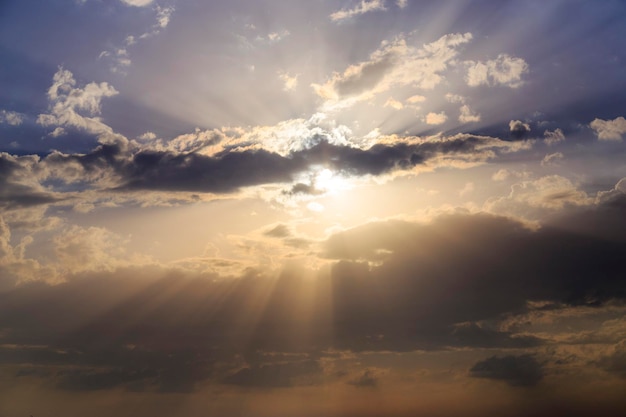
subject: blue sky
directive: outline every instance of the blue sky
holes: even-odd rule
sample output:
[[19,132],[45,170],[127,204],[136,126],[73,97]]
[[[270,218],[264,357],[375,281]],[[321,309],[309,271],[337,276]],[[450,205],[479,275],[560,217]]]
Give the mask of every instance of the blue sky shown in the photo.
[[557,404],[562,413],[619,412],[626,381],[624,251],[626,186],[625,3],[621,1],[532,1],[322,0],[318,1],[80,0],[0,2],[0,389],[0,415],[84,414],[100,403],[97,415],[402,415],[435,411],[440,415],[539,415]]

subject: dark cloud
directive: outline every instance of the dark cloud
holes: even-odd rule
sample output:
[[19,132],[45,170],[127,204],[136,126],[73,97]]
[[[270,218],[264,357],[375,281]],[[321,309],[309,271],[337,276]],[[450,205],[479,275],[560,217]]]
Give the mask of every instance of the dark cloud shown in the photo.
[[495,346],[507,348],[526,348],[541,345],[542,340],[532,336],[516,336],[509,332],[504,332],[493,329],[486,328],[475,323],[464,323],[454,326],[451,335],[454,343],[461,346],[482,347],[493,347]]
[[288,191],[283,192],[286,194],[295,195],[299,194],[312,195],[319,195],[325,192],[316,188],[314,184],[297,183],[292,186],[292,188]]
[[223,383],[247,387],[264,387],[269,388],[273,387],[277,388],[281,387],[284,388],[299,385],[309,385],[313,383],[316,377],[321,373],[322,369],[317,361],[309,360],[303,361],[274,364],[268,364],[259,366],[242,368],[233,374],[226,377],[222,380]]
[[542,365],[531,355],[523,355],[519,356],[508,356],[500,357],[494,356],[478,362],[469,371],[471,377],[491,379],[505,382],[511,386],[522,387],[527,387],[536,385],[543,378],[544,374]]
[[626,379],[626,341],[622,341],[614,346],[613,351],[609,354],[605,355],[599,362],[600,366],[607,371],[614,374]]
[[35,186],[32,178],[34,174],[31,170],[31,166],[37,164],[38,158],[35,156],[18,157],[9,155],[5,153],[0,153],[0,206],[9,209],[32,206],[54,202],[61,199],[58,195],[48,192],[41,187]]
[[[505,142],[492,138],[467,135],[459,135],[447,139],[412,143],[401,141],[391,144],[378,144],[366,149],[332,144],[318,137],[310,148],[293,152],[285,156],[262,149],[240,151],[226,150],[212,157],[196,152],[159,151],[143,149],[131,150],[126,142],[119,140],[101,144],[89,152],[82,154],[65,154],[55,151],[40,160],[37,156],[16,157],[6,154],[0,155],[0,202],[10,207],[50,203],[63,198],[63,192],[105,188],[123,191],[153,190],[158,191],[183,191],[229,193],[248,186],[292,181],[296,176],[309,170],[312,166],[321,165],[347,175],[379,175],[399,170],[406,170],[443,155],[482,162],[493,154],[485,154],[485,149],[495,149],[505,146]],[[313,184],[298,183],[288,193],[293,194],[318,194],[323,192]],[[45,181],[46,187],[40,186]]]

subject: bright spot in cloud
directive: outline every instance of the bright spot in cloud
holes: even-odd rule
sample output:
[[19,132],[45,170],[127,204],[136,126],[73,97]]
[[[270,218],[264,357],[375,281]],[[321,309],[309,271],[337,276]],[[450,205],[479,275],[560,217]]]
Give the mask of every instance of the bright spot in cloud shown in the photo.
[[316,188],[326,193],[335,194],[339,192],[347,190],[351,188],[347,179],[343,178],[332,171],[328,169],[324,169],[315,175],[314,183]]

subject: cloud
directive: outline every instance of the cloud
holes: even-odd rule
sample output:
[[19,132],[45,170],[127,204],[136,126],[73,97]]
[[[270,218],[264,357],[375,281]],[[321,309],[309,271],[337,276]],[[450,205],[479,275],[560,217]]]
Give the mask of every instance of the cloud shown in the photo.
[[[425,224],[395,220],[370,223],[336,233],[320,244],[330,267],[314,272],[295,266],[272,276],[256,266],[237,276],[220,276],[211,272],[130,262],[110,270],[79,268],[63,273],[55,286],[34,282],[0,288],[0,329],[6,329],[0,351],[4,363],[19,369],[54,365],[57,374],[51,377],[58,388],[71,391],[121,388],[136,391],[191,392],[201,383],[218,383],[250,387],[290,387],[317,384],[323,376],[319,355],[329,349],[372,352],[379,351],[407,352],[422,349],[434,351],[456,347],[529,349],[545,342],[528,334],[499,329],[498,321],[529,312],[529,301],[568,306],[601,306],[626,299],[623,258],[626,242],[626,195],[533,230],[509,218],[480,214],[445,215]],[[532,386],[541,380],[545,369],[533,356],[491,357],[472,366],[470,376],[501,381],[516,386]],[[119,254],[115,239],[98,229],[68,229],[57,245],[75,265],[94,256],[96,264]],[[0,221],[0,249],[3,259],[21,257],[19,248],[10,245],[11,233]],[[349,379],[357,387],[377,385],[380,376],[370,369]],[[608,354],[601,367],[621,373],[622,348]],[[293,353],[302,357],[254,358],[258,352]],[[287,237],[290,231],[278,224],[267,231],[278,238]],[[5,284],[16,271],[0,264],[0,281]],[[105,257],[90,242],[109,253]]]
[[354,7],[350,9],[343,9],[333,13],[330,15],[330,19],[337,22],[370,12],[380,10],[385,10],[385,4],[384,0],[360,0],[360,2]]
[[297,74],[292,76],[287,73],[283,72],[279,72],[279,78],[283,81],[284,85],[283,90],[286,91],[294,91],[298,84],[298,76]]
[[626,341],[622,340],[613,346],[610,352],[601,358],[598,364],[607,371],[615,374],[621,377],[626,379]]
[[369,99],[375,95],[386,91],[398,85],[426,89],[432,89],[444,80],[443,74],[450,66],[456,64],[454,59],[458,54],[459,47],[469,42],[473,37],[469,32],[464,34],[448,34],[433,42],[426,44],[419,48],[409,45],[404,37],[400,36],[389,42],[383,42],[380,48],[371,54],[369,60],[349,66],[343,73],[335,73],[323,84],[311,84],[317,95],[326,100],[324,107],[330,110],[350,106],[356,102]]
[[396,110],[400,110],[405,107],[404,106],[401,102],[390,97],[385,103],[384,107],[390,107]]
[[500,85],[507,86],[511,88],[519,88],[523,83],[522,76],[528,72],[528,65],[523,59],[510,56],[506,54],[501,54],[494,60],[490,60],[483,62],[477,61],[465,61],[468,68],[466,79],[468,85],[472,87],[483,85]]
[[396,0],[396,3],[398,7],[402,9],[408,6],[408,0]]
[[[297,123],[298,129],[279,127],[275,130],[253,129],[249,131],[226,132],[211,130],[182,135],[167,143],[160,140],[149,140],[145,143],[109,138],[88,153],[70,154],[54,151],[42,158],[35,156],[16,157],[6,154],[0,155],[0,179],[5,185],[0,194],[0,199],[8,207],[53,203],[65,199],[71,199],[75,204],[95,202],[105,193],[113,198],[125,196],[140,198],[139,194],[127,192],[147,190],[165,192],[193,191],[220,194],[236,192],[242,188],[262,185],[296,183],[289,193],[314,194],[324,192],[314,182],[307,185],[302,178],[322,166],[340,176],[374,176],[410,173],[421,166],[427,169],[446,166],[461,168],[483,163],[496,157],[499,153],[517,151],[517,143],[502,141],[496,138],[466,135],[427,137],[378,137],[383,143],[360,147],[333,130],[329,131],[316,127],[307,127]],[[285,146],[280,144],[279,135],[285,134]],[[264,149],[265,143],[282,151]]]
[[471,377],[491,379],[505,382],[511,386],[518,387],[528,387],[533,386],[539,383],[544,375],[543,367],[532,355],[522,355],[520,356],[506,356],[502,357],[494,356],[478,362],[469,371]]
[[595,131],[597,136],[599,140],[616,141],[621,141],[624,133],[626,133],[626,119],[623,117],[619,117],[613,120],[603,120],[597,118],[590,123],[590,127]]
[[560,128],[558,128],[553,131],[547,131],[549,130],[544,131],[544,142],[549,146],[559,143],[565,140],[565,136],[563,132]]
[[117,90],[105,82],[97,83],[93,82],[86,85],[82,88],[76,86],[76,80],[71,72],[60,67],[53,77],[53,83],[47,94],[49,102],[49,113],[40,114],[37,119],[38,123],[44,126],[65,127],[73,127],[96,135],[113,134],[112,129],[97,117],[101,111],[101,100],[106,97],[111,97],[118,94]]
[[424,120],[427,124],[432,125],[439,125],[445,123],[447,120],[447,115],[443,112],[437,113],[431,112],[426,115]]
[[509,128],[512,136],[516,139],[520,139],[524,137],[528,133],[531,131],[530,125],[519,120],[511,120],[509,123]]
[[[531,220],[535,220],[549,213],[567,208],[588,206],[595,200],[578,188],[570,179],[557,175],[550,175],[532,180],[526,180],[512,184],[509,196],[489,198],[486,202],[483,209],[492,212],[516,215]],[[504,175],[496,177],[503,181]]]
[[252,387],[290,387],[298,385],[310,385],[313,381],[311,377],[321,373],[322,369],[317,361],[309,360],[303,361],[291,362],[280,364],[270,364],[253,367],[246,367],[227,377],[222,380],[223,383],[241,386]]
[[560,161],[564,159],[564,155],[560,152],[555,152],[557,153],[548,154],[542,159],[541,164],[543,166],[558,166]]
[[356,387],[361,388],[373,388],[378,387],[379,379],[373,371],[367,368],[361,375],[354,379],[348,381],[347,383]]
[[152,0],[120,0],[125,4],[130,6],[139,7],[144,7],[149,5],[154,1]]
[[414,105],[420,103],[425,102],[427,98],[421,95],[413,95],[405,100],[406,103]]
[[481,121],[481,115],[477,113],[473,113],[469,107],[468,105],[462,105],[460,109],[460,114],[458,120],[462,123],[468,123],[477,122]]
[[6,153],[0,153],[0,207],[6,209],[23,208],[36,205],[50,203],[60,200],[63,197],[47,189],[38,182],[39,175],[46,170],[40,163],[40,158],[34,155],[24,156],[13,156]]
[[158,27],[162,29],[166,28],[169,24],[171,17],[175,10],[174,7],[168,6],[170,7],[163,7],[156,5],[157,17],[157,23]]
[[17,112],[4,110],[0,110],[0,124],[5,123],[12,126],[18,126],[22,124],[25,118],[25,115]]

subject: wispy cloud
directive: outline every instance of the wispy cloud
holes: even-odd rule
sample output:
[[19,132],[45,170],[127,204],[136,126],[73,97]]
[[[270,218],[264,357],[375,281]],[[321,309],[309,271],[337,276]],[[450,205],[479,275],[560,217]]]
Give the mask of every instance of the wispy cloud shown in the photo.
[[384,0],[361,0],[355,7],[348,9],[343,9],[333,13],[329,16],[332,21],[341,21],[356,16],[364,14],[370,12],[380,10],[386,10]]

